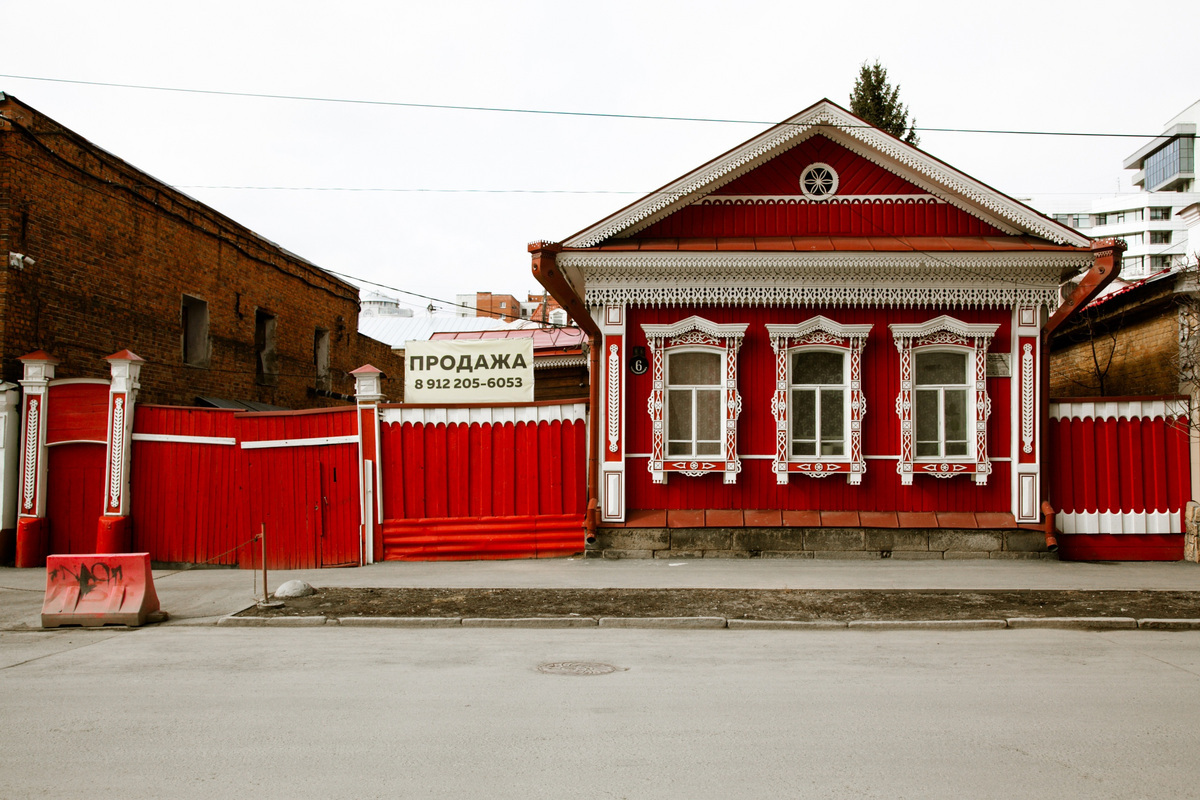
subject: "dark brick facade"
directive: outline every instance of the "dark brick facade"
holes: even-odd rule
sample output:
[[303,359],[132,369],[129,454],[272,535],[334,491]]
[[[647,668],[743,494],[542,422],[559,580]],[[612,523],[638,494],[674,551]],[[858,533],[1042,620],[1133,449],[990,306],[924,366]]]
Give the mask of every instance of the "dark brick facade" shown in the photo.
[[[141,402],[191,405],[198,395],[259,402],[290,408],[336,405],[345,402],[315,394],[319,390],[349,395],[355,390],[349,371],[370,362],[387,373],[384,392],[398,396],[403,379],[402,362],[387,346],[357,333],[358,289],[262,238],[218,212],[170,188],[10,96],[0,95],[0,270],[0,353],[5,381],[21,378],[20,356],[43,349],[61,361],[57,377],[108,377],[107,355],[127,348],[148,361],[141,373]],[[207,315],[207,336],[185,342],[186,314],[197,320]],[[319,376],[315,353],[322,330],[328,332],[328,371]],[[265,321],[273,316],[274,350],[262,358]],[[27,256],[32,262],[10,267],[10,252]]]
[[1180,313],[1184,306],[1176,289],[1178,276],[1168,276],[1157,281],[1134,286],[1083,310],[1051,340],[1050,395],[1054,398],[1105,396],[1134,396],[1175,395],[1183,390],[1180,366]]

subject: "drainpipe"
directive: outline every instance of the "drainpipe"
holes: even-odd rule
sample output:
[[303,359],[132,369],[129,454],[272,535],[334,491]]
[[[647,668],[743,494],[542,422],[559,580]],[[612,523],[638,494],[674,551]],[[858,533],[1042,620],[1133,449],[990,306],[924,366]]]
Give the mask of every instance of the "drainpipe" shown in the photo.
[[[1094,241],[1092,247],[1094,262],[1070,297],[1050,317],[1041,330],[1042,359],[1040,379],[1042,400],[1040,412],[1042,436],[1041,443],[1042,462],[1040,493],[1043,498],[1048,498],[1050,463],[1049,434],[1050,340],[1055,331],[1063,326],[1083,308],[1091,302],[1119,275],[1122,255],[1127,247],[1123,239],[1109,238]],[[1054,511],[1047,501],[1042,504],[1043,513],[1049,515],[1046,524],[1048,546],[1050,545]]]
[[587,508],[585,515],[585,541],[590,544],[595,542],[598,522],[599,428],[599,399],[600,353],[602,349],[602,334],[583,301],[559,269],[555,257],[563,248],[557,243],[537,241],[529,244],[528,249],[531,254],[533,275],[559,304],[567,311],[571,318],[588,336],[589,391],[588,428]]

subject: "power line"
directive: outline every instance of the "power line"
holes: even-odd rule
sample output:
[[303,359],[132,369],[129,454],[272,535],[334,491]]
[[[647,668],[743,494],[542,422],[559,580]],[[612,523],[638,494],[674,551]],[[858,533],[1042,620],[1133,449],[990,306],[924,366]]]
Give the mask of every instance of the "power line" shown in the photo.
[[[0,74],[0,78],[151,91],[261,99],[441,110],[635,120],[734,124],[766,126],[781,124],[778,120],[752,120],[748,119],[635,114],[508,107],[425,103],[234,91],[160,86],[6,74]],[[916,127],[915,131],[1010,135],[1121,138],[1164,138],[1161,132],[1150,134],[1089,132]],[[870,124],[846,127],[874,128]]]

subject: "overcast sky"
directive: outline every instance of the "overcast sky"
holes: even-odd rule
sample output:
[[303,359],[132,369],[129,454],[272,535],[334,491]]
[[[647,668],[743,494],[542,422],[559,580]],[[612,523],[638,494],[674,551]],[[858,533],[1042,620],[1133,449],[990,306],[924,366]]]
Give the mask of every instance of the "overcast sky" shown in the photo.
[[[1136,15],[1128,2],[766,2],[429,2],[263,2],[74,2],[2,0],[0,74],[18,76],[339,99],[778,122],[826,96],[845,107],[861,62],[881,60],[919,124],[924,127],[1152,134],[1200,96],[1196,72],[1200,3],[1165,0]],[[517,294],[536,288],[525,244],[538,238],[560,240],[765,129],[761,125],[498,113],[175,93],[0,77],[0,87],[96,143],[322,267],[446,300],[475,290]],[[1012,196],[1130,191],[1121,160],[1143,143],[1137,139],[943,133],[921,132],[922,149]],[[473,192],[337,191],[333,189],[482,190]],[[301,191],[219,187],[322,187]]]

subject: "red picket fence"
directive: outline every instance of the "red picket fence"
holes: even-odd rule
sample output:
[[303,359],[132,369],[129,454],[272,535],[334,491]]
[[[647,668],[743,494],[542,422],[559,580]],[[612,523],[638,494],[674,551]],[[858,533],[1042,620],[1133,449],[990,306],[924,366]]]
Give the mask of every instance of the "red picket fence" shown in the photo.
[[585,405],[554,402],[502,407],[469,406],[450,408],[419,405],[384,406],[381,412],[381,463],[383,510],[383,559],[391,560],[548,557],[566,555],[583,550],[583,519],[586,506],[586,458]]
[[1060,541],[1062,557],[1083,560],[1180,560],[1183,554],[1183,513],[1190,496],[1190,435],[1187,397],[1146,397],[1142,398],[1076,398],[1052,401],[1050,412],[1050,503],[1058,510],[1057,523],[1064,535]]

